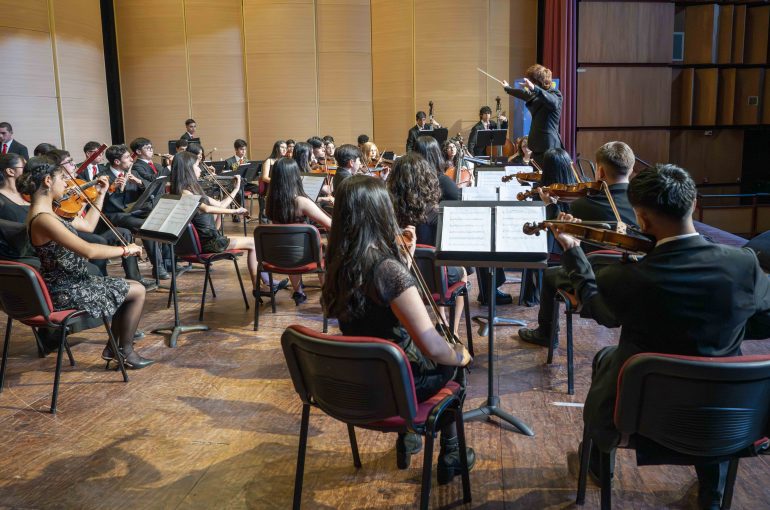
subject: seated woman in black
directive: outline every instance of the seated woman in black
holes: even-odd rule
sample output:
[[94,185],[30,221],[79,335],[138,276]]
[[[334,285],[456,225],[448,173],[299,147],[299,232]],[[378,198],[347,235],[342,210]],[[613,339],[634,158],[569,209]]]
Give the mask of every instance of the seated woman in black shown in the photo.
[[[456,367],[466,366],[472,360],[468,352],[460,343],[452,347],[437,332],[426,310],[409,269],[402,260],[395,240],[402,231],[395,219],[392,202],[383,181],[362,175],[347,178],[338,188],[327,252],[327,276],[322,293],[322,304],[329,317],[336,317],[344,335],[376,337],[392,341],[404,350],[410,362],[418,401],[422,401],[432,396],[454,377]],[[460,456],[455,426],[453,422],[442,430],[440,454],[438,464],[438,484],[446,484],[460,472]],[[422,448],[419,436],[411,434],[399,435],[396,447],[398,468],[408,468],[411,455]],[[469,466],[475,461],[474,450],[467,448]]]
[[437,175],[441,191],[441,201],[452,200],[461,200],[461,194],[460,190],[454,181],[444,173],[448,166],[442,153],[438,143],[435,138],[428,136],[420,136],[415,143],[414,150],[424,157],[430,166]]
[[[266,215],[274,224],[280,224],[303,223],[310,219],[328,230],[331,228],[331,219],[305,193],[303,187],[298,164],[292,159],[281,157],[273,167],[271,183],[267,198]],[[303,291],[302,275],[288,275],[295,291],[293,297],[297,306],[306,301],[307,297]],[[323,285],[323,275],[319,273],[319,278]]]
[[21,156],[13,153],[8,153],[0,156],[0,219],[21,223],[25,223],[30,206],[30,203],[23,198],[21,193],[16,189],[16,181],[23,173],[25,161]]
[[[397,221],[401,228],[405,228],[409,225],[414,225],[416,229],[417,243],[436,246],[438,215],[438,205],[441,193],[437,176],[424,158],[414,151],[398,159],[386,183],[393,200]],[[463,267],[448,266],[447,271],[448,282],[450,286],[460,281],[467,282],[467,273]],[[457,332],[465,301],[463,297],[458,297],[452,329],[453,333]],[[442,315],[445,310],[441,308]]]
[[[247,250],[247,264],[253,288],[253,294],[258,297],[257,263],[254,238],[237,236],[229,237],[222,235],[217,227],[214,215],[227,214],[243,215],[248,211],[244,208],[234,209],[229,208],[231,197],[226,197],[221,201],[206,196],[198,181],[202,170],[197,166],[198,156],[191,152],[181,152],[175,156],[172,164],[171,181],[171,194],[188,194],[199,195],[204,197],[192,221],[198,233],[203,251],[209,253],[218,253],[230,249]],[[285,288],[289,281],[279,283],[279,288]],[[263,272],[263,280],[267,282],[267,274]]]

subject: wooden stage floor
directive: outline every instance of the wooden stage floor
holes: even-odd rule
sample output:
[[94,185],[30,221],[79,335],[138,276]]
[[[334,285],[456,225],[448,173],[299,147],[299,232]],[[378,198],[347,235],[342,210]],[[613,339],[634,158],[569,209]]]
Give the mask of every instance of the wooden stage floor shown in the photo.
[[[95,329],[71,336],[77,367],[64,367],[57,416],[48,414],[56,356],[38,359],[29,329],[18,326],[12,340],[6,388],[0,397],[0,508],[218,508],[285,509],[291,506],[301,406],[290,381],[278,341],[286,325],[301,324],[321,330],[320,290],[308,288],[309,302],[296,308],[287,291],[281,291],[276,315],[263,306],[259,332],[252,332],[253,309],[245,311],[231,263],[218,263],[213,275],[218,297],[207,301],[205,321],[212,331],[182,335],[176,349],[166,348],[165,339],[148,331],[173,322],[172,311],[165,308],[167,292],[149,292],[141,325],[149,335],[136,343],[140,353],[158,361],[147,369],[129,372],[131,382],[124,384],[117,372],[106,372],[100,354],[105,342],[104,330]],[[576,451],[582,429],[582,408],[562,404],[583,402],[589,385],[591,356],[601,347],[616,342],[618,333],[577,318],[575,322],[576,396],[567,395],[564,350],[558,350],[552,367],[544,364],[546,351],[517,341],[515,327],[498,327],[496,374],[502,406],[534,428],[535,437],[526,437],[495,421],[468,423],[465,432],[479,459],[471,475],[473,503],[462,506],[460,477],[448,486],[434,486],[431,498],[432,508],[574,508],[577,465]],[[412,458],[412,467],[402,472],[395,467],[395,435],[358,431],[363,469],[353,467],[345,426],[314,411],[311,417],[303,500],[305,508],[414,508],[418,500],[422,453]],[[618,456],[613,496],[617,508],[695,508],[695,475],[691,467],[636,467],[632,453],[621,451]],[[735,509],[769,508],[770,457],[742,461],[734,501]],[[466,409],[481,405],[486,396],[486,342],[473,326],[477,356],[471,377]],[[186,324],[196,323],[203,272],[194,272],[180,277],[182,321]],[[536,320],[536,308],[500,306],[501,315]],[[770,342],[744,342],[745,354],[770,353]],[[589,483],[586,508],[598,508],[598,489]],[[505,289],[517,296],[518,284],[511,284]],[[473,301],[473,313],[482,311]]]

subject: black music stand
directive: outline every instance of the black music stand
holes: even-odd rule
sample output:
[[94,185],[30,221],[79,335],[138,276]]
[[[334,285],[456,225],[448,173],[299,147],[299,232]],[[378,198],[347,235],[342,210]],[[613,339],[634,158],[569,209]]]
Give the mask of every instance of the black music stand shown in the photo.
[[169,176],[162,176],[155,179],[147,186],[142,194],[134,203],[129,206],[126,212],[128,212],[135,216],[139,216],[140,214],[144,214],[141,210],[144,205],[149,201],[154,201],[155,198],[166,193],[166,184],[169,180]]
[[[542,204],[527,202],[504,203],[481,201],[476,202],[472,201],[454,202],[443,202],[439,214],[436,263],[443,266],[458,265],[470,265],[489,268],[489,277],[488,286],[489,294],[488,323],[495,324],[495,269],[501,266],[518,269],[547,267],[547,247],[545,252],[497,252],[495,236],[496,226],[495,207],[536,207],[543,208]],[[444,223],[444,216],[446,207],[490,207],[492,211],[491,217],[492,247],[491,252],[455,251],[441,251]],[[524,435],[533,436],[533,431],[519,419],[499,407],[500,397],[495,393],[494,380],[494,328],[489,328],[488,339],[488,392],[486,404],[478,408],[464,412],[465,421],[495,416],[512,425]]]
[[[486,147],[490,149],[490,154],[494,153],[493,147],[504,146],[507,135],[507,129],[494,129],[490,130],[477,130],[477,140],[476,147]],[[494,160],[495,156],[490,156],[490,161]]]
[[448,128],[436,128],[429,130],[423,130],[419,131],[419,136],[428,136],[433,137],[437,141],[440,147],[448,138]]
[[151,333],[160,334],[169,334],[169,347],[176,347],[178,336],[184,333],[198,331],[205,331],[210,328],[203,324],[185,326],[181,324],[178,307],[176,262],[175,247],[187,226],[196,212],[200,201],[202,197],[191,195],[167,195],[161,199],[143,225],[139,232],[142,238],[156,241],[162,243],[169,244],[171,253],[171,281],[170,296],[173,300],[174,308],[174,326],[154,329]]

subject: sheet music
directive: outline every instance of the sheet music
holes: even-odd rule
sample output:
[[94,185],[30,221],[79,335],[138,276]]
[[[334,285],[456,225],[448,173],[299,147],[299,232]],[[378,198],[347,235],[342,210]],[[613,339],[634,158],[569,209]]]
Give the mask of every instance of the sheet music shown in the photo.
[[499,170],[479,170],[477,173],[477,178],[476,187],[489,187],[496,188],[501,186],[502,178],[507,174],[503,168]]
[[165,198],[161,198],[143,224],[141,228],[143,230],[166,233],[178,236],[186,225],[190,220],[197,209],[202,198],[200,195],[182,195],[179,199]]
[[497,188],[488,186],[484,187],[465,187],[461,188],[462,196],[462,201],[497,201],[498,197]]
[[491,251],[491,207],[443,207],[442,233],[440,251],[456,251],[487,252]]
[[524,234],[522,228],[525,222],[541,222],[545,220],[545,207],[521,206],[495,206],[496,222],[495,234],[496,244],[496,252],[507,252],[544,253],[548,252],[546,232],[541,232],[539,236]]
[[325,176],[316,176],[305,175],[301,176],[303,188],[305,192],[313,201],[317,200],[325,181]]
[[499,201],[518,201],[517,195],[519,192],[523,192],[531,190],[531,186],[526,186],[519,184],[515,179],[512,183],[508,183],[500,187],[499,192]]
[[509,175],[519,173],[529,173],[533,172],[533,168],[528,165],[510,165],[505,167],[506,175]]

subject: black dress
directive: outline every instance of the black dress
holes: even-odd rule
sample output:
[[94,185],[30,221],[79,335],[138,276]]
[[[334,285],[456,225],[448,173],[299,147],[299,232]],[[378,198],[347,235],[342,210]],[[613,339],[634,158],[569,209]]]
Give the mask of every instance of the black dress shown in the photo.
[[406,267],[399,261],[394,258],[383,258],[373,268],[372,273],[366,280],[364,291],[366,297],[365,309],[354,318],[339,321],[340,330],[347,336],[367,336],[380,338],[391,341],[402,348],[410,362],[418,401],[422,401],[432,396],[454,377],[455,368],[437,364],[424,356],[403,327],[391,309],[390,303],[409,288],[415,285],[414,279]]
[[14,202],[0,192],[0,219],[20,223],[25,223],[30,207],[29,205],[20,205]]
[[[229,245],[229,238],[220,233],[216,226],[214,215],[204,212],[199,209],[192,218],[192,222],[198,233],[202,247],[204,253],[219,253],[224,251]],[[205,200],[207,204],[210,204],[208,196]]]
[[[129,285],[124,279],[111,277],[96,276],[89,274],[86,259],[52,240],[40,246],[34,246],[41,263],[40,272],[49,290],[54,308],[58,310],[74,309],[85,310],[93,317],[112,317],[124,301],[129,290]],[[77,235],[76,231],[69,222],[57,218],[68,230]],[[49,213],[38,213],[29,221],[29,227],[38,216]]]

